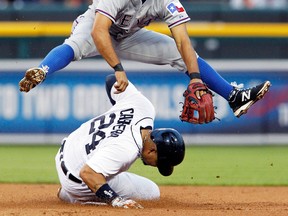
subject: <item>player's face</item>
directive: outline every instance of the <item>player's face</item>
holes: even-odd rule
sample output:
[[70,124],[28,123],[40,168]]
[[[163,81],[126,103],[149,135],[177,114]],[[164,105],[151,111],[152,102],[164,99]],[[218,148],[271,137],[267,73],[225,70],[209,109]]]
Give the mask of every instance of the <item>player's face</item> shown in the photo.
[[145,156],[143,157],[142,155],[141,159],[144,165],[148,165],[156,167],[157,165],[157,151],[154,155],[154,153],[149,155],[150,156]]

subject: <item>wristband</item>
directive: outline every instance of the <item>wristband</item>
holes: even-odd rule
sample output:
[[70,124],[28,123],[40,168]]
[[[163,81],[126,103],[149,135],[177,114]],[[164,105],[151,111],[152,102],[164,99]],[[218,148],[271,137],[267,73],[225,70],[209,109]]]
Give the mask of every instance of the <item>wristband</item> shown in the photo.
[[103,185],[96,191],[95,195],[99,198],[107,203],[111,203],[113,199],[114,200],[117,196],[118,198],[118,195],[107,183]]
[[186,72],[186,74],[190,77],[191,81],[193,79],[201,79],[201,77],[200,73],[196,72],[193,72],[189,74],[189,72]]
[[119,63],[113,67],[114,71],[124,71],[124,69],[121,63]]

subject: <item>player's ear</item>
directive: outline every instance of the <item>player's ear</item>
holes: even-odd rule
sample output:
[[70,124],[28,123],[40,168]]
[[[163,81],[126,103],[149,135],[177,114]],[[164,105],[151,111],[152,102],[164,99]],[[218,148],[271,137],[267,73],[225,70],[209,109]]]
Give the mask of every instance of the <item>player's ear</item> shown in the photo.
[[106,83],[105,88],[106,86],[106,92],[112,105],[115,105],[116,102],[112,99],[111,94],[111,90],[113,86],[116,81],[116,76],[113,74],[111,74],[107,76],[106,79]]

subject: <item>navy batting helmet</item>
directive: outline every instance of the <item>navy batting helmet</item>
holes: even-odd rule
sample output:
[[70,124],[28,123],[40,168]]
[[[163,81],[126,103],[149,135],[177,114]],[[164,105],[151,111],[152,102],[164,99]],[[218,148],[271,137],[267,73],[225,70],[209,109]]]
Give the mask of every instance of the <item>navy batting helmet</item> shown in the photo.
[[174,166],[179,164],[183,161],[185,153],[185,144],[183,139],[179,132],[174,129],[170,128],[162,128],[160,129],[156,129],[151,132],[151,138],[156,145],[157,147],[157,153],[158,159],[157,166],[160,173],[164,176],[168,176],[172,174],[174,167]]

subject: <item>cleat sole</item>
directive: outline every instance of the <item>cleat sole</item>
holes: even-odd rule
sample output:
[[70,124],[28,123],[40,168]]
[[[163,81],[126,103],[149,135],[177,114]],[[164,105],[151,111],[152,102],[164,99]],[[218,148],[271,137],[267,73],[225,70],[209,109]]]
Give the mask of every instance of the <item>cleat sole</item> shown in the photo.
[[266,93],[268,92],[271,85],[270,81],[266,81],[262,88],[259,92],[255,100],[251,101],[248,103],[242,106],[238,109],[235,112],[234,110],[234,115],[239,118],[242,115],[247,113],[249,108],[258,101],[263,98]]

